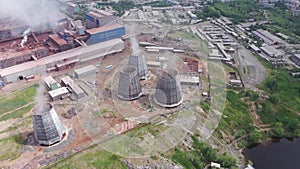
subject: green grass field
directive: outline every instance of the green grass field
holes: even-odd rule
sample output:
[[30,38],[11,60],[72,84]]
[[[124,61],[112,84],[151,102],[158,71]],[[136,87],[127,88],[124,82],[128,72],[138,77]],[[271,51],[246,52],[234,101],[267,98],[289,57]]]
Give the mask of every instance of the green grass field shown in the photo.
[[17,158],[21,155],[21,151],[23,139],[20,135],[16,135],[11,137],[10,137],[0,140],[0,161],[9,160],[13,160]]
[[0,97],[0,107],[1,107],[0,111],[0,115],[1,115],[7,112],[14,110],[27,104],[33,101],[36,93],[36,89],[38,86],[37,84],[19,91],[17,91],[9,95]]
[[67,169],[79,169],[87,168],[108,169],[127,169],[126,165],[122,162],[120,157],[100,149],[101,148],[96,146],[84,152],[75,155],[68,159],[64,159],[54,166],[47,166],[46,168]]

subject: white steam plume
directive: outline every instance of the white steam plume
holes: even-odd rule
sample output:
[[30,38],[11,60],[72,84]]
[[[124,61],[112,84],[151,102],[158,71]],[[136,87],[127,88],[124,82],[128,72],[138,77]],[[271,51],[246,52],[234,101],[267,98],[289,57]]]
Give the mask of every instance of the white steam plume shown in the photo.
[[43,83],[41,82],[40,81],[39,86],[36,90],[35,103],[35,111],[38,113],[43,113],[47,108],[47,104],[44,97],[45,87]]
[[139,46],[136,36],[132,36],[131,38],[130,36],[130,40],[132,51],[132,53],[134,53],[140,50],[139,47]]
[[31,29],[29,27],[27,30],[23,32],[22,37],[23,35],[23,38],[20,44],[20,45],[23,49],[25,43],[26,43],[28,39],[28,35]]
[[57,20],[58,18],[59,9],[55,3],[57,3],[53,0],[0,0],[0,18],[6,18],[11,17],[9,18],[17,19],[22,21],[26,24],[30,26],[35,26],[39,25],[43,23],[50,22]]

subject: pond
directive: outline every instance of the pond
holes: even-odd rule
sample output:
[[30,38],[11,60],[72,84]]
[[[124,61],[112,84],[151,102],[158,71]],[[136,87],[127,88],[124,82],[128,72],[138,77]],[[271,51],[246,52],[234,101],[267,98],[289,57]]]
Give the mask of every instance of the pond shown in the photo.
[[248,148],[245,149],[243,153],[245,157],[247,160],[251,160],[254,164],[255,169],[300,169],[300,138],[295,139],[291,140],[285,139],[274,139],[271,141],[267,141],[254,147]]

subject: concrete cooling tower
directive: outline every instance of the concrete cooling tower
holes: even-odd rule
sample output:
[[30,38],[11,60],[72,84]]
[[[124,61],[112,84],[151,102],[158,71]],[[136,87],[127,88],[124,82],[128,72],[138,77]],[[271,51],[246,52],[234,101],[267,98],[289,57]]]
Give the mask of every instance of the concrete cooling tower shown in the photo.
[[66,131],[59,118],[56,112],[51,104],[47,104],[43,109],[44,110],[38,110],[36,107],[34,110],[33,121],[34,131],[35,137],[39,144],[49,146],[59,142],[65,137],[66,133]]
[[145,77],[145,76],[148,71],[146,62],[143,52],[139,50],[139,51],[133,53],[129,58],[128,65],[131,66],[135,66],[137,69],[138,74],[139,78]]
[[123,67],[120,73],[118,91],[118,97],[124,100],[132,100],[136,99],[141,96],[142,89],[141,86],[138,75],[136,67],[132,66],[127,66]]
[[179,105],[183,102],[181,87],[179,80],[177,77],[178,72],[176,70],[172,69],[168,69],[162,72],[161,72],[158,78],[157,87],[154,96],[154,101],[159,105],[163,107],[170,108],[175,107]]

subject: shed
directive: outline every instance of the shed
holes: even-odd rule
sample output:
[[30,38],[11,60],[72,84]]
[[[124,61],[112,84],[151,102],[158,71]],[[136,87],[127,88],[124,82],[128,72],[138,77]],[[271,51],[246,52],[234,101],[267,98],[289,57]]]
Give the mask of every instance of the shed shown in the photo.
[[69,90],[65,87],[60,87],[62,88],[58,88],[50,91],[48,93],[51,98],[52,101],[54,101],[66,98],[66,96],[67,98],[69,94]]
[[90,66],[86,66],[75,70],[74,73],[74,77],[79,78],[77,79],[81,79],[92,75],[95,75],[97,71],[97,68],[93,65],[88,65]]
[[64,76],[66,77],[61,78],[62,84],[63,85],[69,88],[74,95],[75,95],[77,99],[79,99],[85,96],[85,92],[74,82],[75,81],[68,76]]
[[52,76],[48,76],[44,78],[44,81],[46,85],[49,90],[53,90],[58,88],[61,86],[56,82],[58,81],[54,80]]

